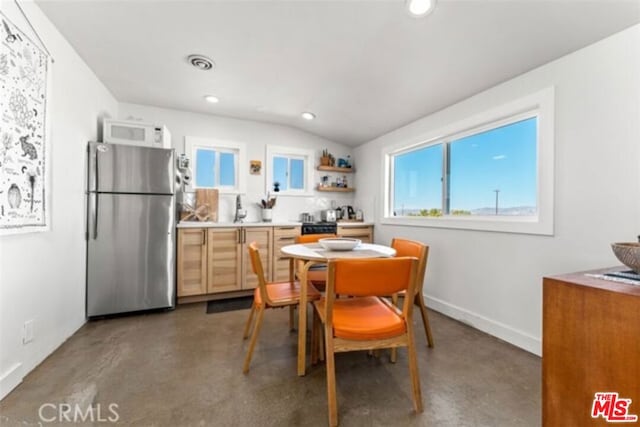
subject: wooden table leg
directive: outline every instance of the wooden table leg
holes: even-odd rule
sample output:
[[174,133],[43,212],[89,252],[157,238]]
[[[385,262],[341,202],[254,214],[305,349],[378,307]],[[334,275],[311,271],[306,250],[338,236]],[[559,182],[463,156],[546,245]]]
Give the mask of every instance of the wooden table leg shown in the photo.
[[306,262],[299,273],[300,285],[300,301],[298,313],[299,313],[298,328],[298,376],[305,376],[306,360],[306,333],[307,311],[307,272],[312,262]]

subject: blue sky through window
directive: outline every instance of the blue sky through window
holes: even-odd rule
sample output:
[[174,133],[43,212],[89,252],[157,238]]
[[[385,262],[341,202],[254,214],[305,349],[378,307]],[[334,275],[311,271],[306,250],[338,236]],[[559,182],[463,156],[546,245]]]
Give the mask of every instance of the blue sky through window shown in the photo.
[[235,186],[235,155],[232,153],[219,152],[220,160],[220,186]]
[[451,142],[450,155],[450,209],[470,210],[496,206],[496,194],[495,190],[499,190],[498,199],[499,208],[536,207],[537,164],[536,159],[536,118],[531,118]]
[[280,190],[284,191],[288,190],[287,170],[288,166],[288,159],[284,157],[274,156],[273,159],[273,176],[274,182],[280,182]]
[[214,187],[215,173],[214,175],[215,157],[215,151],[203,149],[196,149],[196,168],[195,185],[198,187],[207,187],[209,188]]
[[[212,188],[220,186],[230,186],[232,187],[236,185],[235,153],[221,152],[209,149],[199,148],[196,151],[196,157],[195,186],[198,188]],[[217,183],[216,181],[216,157],[218,157],[218,164],[220,169]]]
[[397,215],[404,215],[408,209],[424,209],[441,208],[442,202],[442,168],[443,144],[438,144],[395,156],[394,161],[394,210]]
[[[469,211],[473,214],[489,215],[495,213],[497,189],[499,213],[506,213],[514,215],[528,215],[535,214],[537,203],[537,118],[533,117],[450,142],[449,179],[450,211],[459,210]],[[443,144],[437,144],[392,157],[394,164],[394,212],[398,215],[407,215],[423,209],[442,209]]]
[[304,189],[304,160],[300,159],[290,159],[290,183],[291,189],[302,190]]

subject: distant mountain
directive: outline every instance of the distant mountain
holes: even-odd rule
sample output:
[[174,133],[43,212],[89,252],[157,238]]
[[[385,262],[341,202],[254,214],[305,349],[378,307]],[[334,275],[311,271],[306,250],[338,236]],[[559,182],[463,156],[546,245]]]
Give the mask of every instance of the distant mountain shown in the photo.
[[[530,206],[516,206],[518,207],[500,208],[498,215],[505,216],[533,216],[537,214],[537,208]],[[484,207],[467,211],[474,216],[495,216],[495,207]],[[402,216],[402,215],[409,216],[421,216],[422,209],[404,209],[404,211],[396,211],[397,215]]]
[[[537,208],[529,206],[517,206],[519,207],[501,208],[498,209],[498,215],[507,216],[533,216],[537,214]],[[486,216],[495,216],[495,207],[485,207],[471,210],[471,215]]]

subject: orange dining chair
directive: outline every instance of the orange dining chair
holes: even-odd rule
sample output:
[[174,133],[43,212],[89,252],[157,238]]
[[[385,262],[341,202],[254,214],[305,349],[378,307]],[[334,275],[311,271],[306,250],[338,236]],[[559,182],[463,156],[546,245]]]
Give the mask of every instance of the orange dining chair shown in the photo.
[[[335,365],[334,355],[338,352],[404,347],[408,347],[408,363],[412,386],[413,404],[416,412],[422,412],[422,401],[412,321],[413,302],[406,298],[402,311],[383,297],[404,291],[411,295],[415,292],[418,260],[412,257],[397,257],[393,258],[351,259],[330,260],[328,264],[328,278],[325,296],[314,303],[315,310],[312,331],[312,350],[320,349],[318,344],[322,323],[324,327],[324,345],[325,349],[329,419],[330,426],[338,426]],[[352,296],[350,298],[336,298],[336,294]],[[312,360],[317,359],[312,353]]]
[[[391,247],[396,250],[396,256],[403,257],[410,256],[418,259],[418,266],[416,291],[412,301],[419,307],[426,335],[428,346],[433,348],[434,344],[433,338],[423,294],[423,288],[429,251],[429,247],[420,242],[404,239],[394,238],[391,243]],[[397,306],[397,294],[392,298]],[[401,296],[405,296],[404,293],[400,293]]]
[[[324,290],[326,283],[326,264],[317,264],[312,266],[311,266],[307,272],[307,280],[314,285],[317,289]],[[310,234],[306,235],[302,235],[296,236],[295,241],[296,244],[314,243],[323,238],[337,238],[338,236],[334,234]],[[297,268],[298,272],[302,267],[303,261],[299,260]]]
[[[250,313],[244,331],[243,338],[246,339],[249,335],[252,326],[254,314],[257,313],[248,350],[245,359],[243,369],[244,374],[248,372],[252,356],[262,324],[262,320],[265,309],[270,308],[276,308],[289,307],[291,310],[300,303],[300,286],[299,282],[288,282],[267,283],[264,277],[264,272],[258,247],[256,242],[251,242],[248,247],[248,252],[250,257],[252,269],[257,278],[259,283],[254,292],[254,299]],[[313,301],[320,298],[320,293],[309,283],[307,290],[308,301]]]

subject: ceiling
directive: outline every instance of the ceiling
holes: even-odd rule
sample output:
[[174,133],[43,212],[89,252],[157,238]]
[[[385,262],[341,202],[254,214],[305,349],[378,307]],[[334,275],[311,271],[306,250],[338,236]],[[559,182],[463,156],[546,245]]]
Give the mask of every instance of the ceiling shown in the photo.
[[[288,125],[348,145],[358,145],[639,22],[640,2],[636,0],[581,1],[577,0],[440,0],[432,15],[418,19],[408,15],[403,0],[282,1],[272,0],[250,1],[69,1],[39,0],[38,5],[119,101]],[[200,71],[187,64],[186,57],[193,53],[207,55],[217,64],[213,71]],[[212,93],[221,99],[217,105],[205,102],[202,96]],[[316,113],[317,119],[306,122],[299,114],[304,111]]]

